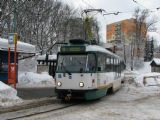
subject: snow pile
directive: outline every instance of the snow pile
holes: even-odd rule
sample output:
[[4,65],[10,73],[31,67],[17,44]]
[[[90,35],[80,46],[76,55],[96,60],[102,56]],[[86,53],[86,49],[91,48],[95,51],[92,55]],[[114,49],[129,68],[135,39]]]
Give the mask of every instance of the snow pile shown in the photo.
[[48,73],[44,72],[46,73],[39,74],[30,72],[27,72],[23,73],[18,76],[18,80],[17,87],[22,88],[30,88],[35,87],[33,88],[40,87],[54,87],[55,85],[55,81],[52,76],[48,75]]
[[117,93],[119,94],[117,94],[112,97],[112,101],[123,101],[121,102],[127,101],[125,102],[129,101],[131,102],[136,100],[137,101],[142,100],[142,101],[147,98],[153,96],[160,96],[160,87],[156,86],[143,86],[139,87],[134,84],[124,84],[124,88],[123,86],[122,89]]
[[5,84],[0,81],[0,106],[11,106],[18,103],[21,103],[23,101],[18,97],[17,96],[17,91],[13,88]]
[[120,101],[126,101],[130,100],[130,101],[144,98],[150,96],[159,96],[160,94],[160,73],[152,72],[151,71],[150,62],[144,62],[144,67],[136,71],[127,71],[123,74],[125,74],[125,84],[122,86],[125,86],[121,89],[123,89],[120,94],[115,99],[118,97]]
[[37,70],[37,62],[36,58],[37,60],[36,55],[35,57],[29,58],[23,60],[19,60],[18,63],[18,73],[20,74],[26,72],[36,72]]
[[134,80],[137,85],[144,86],[159,86],[160,88],[160,73],[152,72],[153,73],[148,73],[142,74],[136,77],[135,80]]
[[141,74],[147,73],[150,73],[151,71],[151,69],[150,62],[144,62],[144,66],[140,69],[136,71]]

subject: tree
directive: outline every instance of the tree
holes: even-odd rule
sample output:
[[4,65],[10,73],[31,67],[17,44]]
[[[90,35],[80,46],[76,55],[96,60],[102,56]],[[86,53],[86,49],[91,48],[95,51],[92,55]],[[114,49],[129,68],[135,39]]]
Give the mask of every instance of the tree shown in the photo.
[[145,32],[147,31],[146,28],[147,30],[146,25],[146,20],[149,15],[149,11],[147,9],[141,10],[140,8],[136,8],[138,9],[135,9],[134,15],[135,19],[135,22],[134,20],[135,24],[135,36],[136,38],[134,42],[136,46],[135,45],[134,48],[136,47],[137,51],[137,56],[139,60],[140,54],[139,54],[140,52],[140,46],[145,38],[146,38],[146,36]]
[[152,37],[152,40],[150,40],[146,41],[145,50],[144,62],[145,61],[151,61],[153,59],[154,47],[154,41]]
[[[2,12],[1,19],[0,18],[1,25],[2,37],[7,38],[8,38],[8,33],[15,32],[17,32],[20,37],[20,40],[31,44],[36,45],[37,51],[41,51],[41,54],[47,53],[51,54],[54,50],[57,51],[57,47],[54,45],[57,43],[63,43],[68,41],[68,39],[75,38],[83,38],[83,22],[82,18],[78,15],[79,11],[74,9],[66,4],[56,0],[1,0],[0,3],[0,8]],[[97,26],[98,22],[91,25],[93,26]]]
[[150,19],[149,21],[149,17],[150,13],[147,9],[141,10],[140,8],[136,8],[134,13],[133,15],[135,20],[134,21],[135,24],[134,29],[135,37],[131,40],[133,40],[132,43],[132,49],[133,53],[131,57],[131,61],[134,61],[131,63],[134,63],[134,66],[141,67],[142,63],[141,64],[143,56],[144,55],[145,43],[147,40],[147,33],[150,29],[151,27],[154,28],[155,19]]

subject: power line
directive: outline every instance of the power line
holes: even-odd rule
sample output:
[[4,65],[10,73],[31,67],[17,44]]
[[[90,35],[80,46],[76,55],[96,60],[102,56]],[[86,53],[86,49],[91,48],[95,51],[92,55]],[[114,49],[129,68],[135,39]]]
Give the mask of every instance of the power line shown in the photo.
[[141,4],[135,0],[133,0],[133,2],[145,8],[145,9],[149,9],[147,7]]
[[81,1],[90,7],[94,9],[95,9],[93,6],[84,0],[81,0]]

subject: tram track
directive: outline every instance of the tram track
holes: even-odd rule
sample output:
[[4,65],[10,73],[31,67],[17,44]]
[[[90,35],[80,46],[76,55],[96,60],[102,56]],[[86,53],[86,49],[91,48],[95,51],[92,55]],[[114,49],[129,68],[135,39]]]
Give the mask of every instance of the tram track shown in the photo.
[[59,110],[60,110],[71,107],[76,105],[78,104],[67,104],[69,105],[65,105],[62,107],[55,108],[48,110],[43,111],[30,114],[26,115],[19,116],[6,119],[6,120],[10,120],[23,119],[29,117],[31,117],[37,115],[44,114],[49,112],[53,112]]
[[62,102],[61,100],[50,98],[44,100],[38,101],[38,100],[32,103],[28,103],[27,105],[18,106],[17,108],[17,106],[11,109],[9,108],[2,110],[0,108],[0,119],[5,120],[11,120],[20,119],[24,119],[36,116],[37,115],[43,114],[60,110],[71,107],[82,104],[83,105],[90,105],[95,103],[100,102],[111,97],[113,95],[111,94],[110,94],[105,97],[101,98],[101,100],[85,101],[87,102],[81,101],[73,101],[69,103]]
[[45,98],[47,99],[33,100],[34,101],[23,102],[19,104],[13,106],[7,107],[1,107],[0,110],[0,115],[5,113],[19,111],[17,110],[22,110],[26,109],[33,108],[46,105],[57,103],[60,103],[62,101],[52,98]]
[[55,111],[67,108],[74,106],[75,106],[81,103],[82,102],[78,102],[66,103],[62,102],[59,100],[55,100],[51,101],[51,98],[50,100],[46,100],[39,102],[32,104],[34,103],[27,105],[23,106],[20,108],[18,107],[13,109],[13,108],[10,110],[6,109],[8,110],[4,110],[2,111],[1,109],[0,115],[0,119],[7,120],[23,119],[29,117],[35,116],[40,114],[44,114],[46,113]]
[[[66,111],[64,112],[63,113],[70,113],[72,110],[72,109],[66,109],[68,108],[72,108],[73,106],[73,109],[74,112],[76,108],[74,108],[75,105],[75,107],[79,105],[84,106],[92,106],[92,105],[97,103],[102,102],[107,99],[111,97],[113,95],[109,95],[103,98],[100,99],[102,100],[99,99],[91,101],[82,101],[67,103],[63,103],[64,105],[60,107],[55,108],[48,110],[47,110],[40,112],[34,113],[27,115],[16,117],[8,119],[6,120],[15,120],[19,119],[17,120],[25,119],[23,120],[27,119],[27,120],[33,117],[34,118],[36,116],[49,113],[54,112],[56,112],[51,114],[55,114],[55,116],[58,115],[62,114],[62,110],[64,109]],[[59,112],[60,111],[60,114]]]

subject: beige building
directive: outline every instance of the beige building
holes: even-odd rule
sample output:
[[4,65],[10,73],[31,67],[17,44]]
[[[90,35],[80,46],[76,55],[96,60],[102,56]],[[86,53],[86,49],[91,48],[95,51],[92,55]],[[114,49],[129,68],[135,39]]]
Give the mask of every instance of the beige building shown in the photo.
[[[135,19],[131,18],[132,19],[128,19],[120,21],[113,23],[107,25],[106,30],[106,38],[107,42],[111,42],[115,41],[115,40],[119,42],[123,42],[123,40],[128,43],[134,36],[135,38],[136,24]],[[146,37],[145,36],[146,32],[146,26],[144,23],[142,26],[142,36]]]

